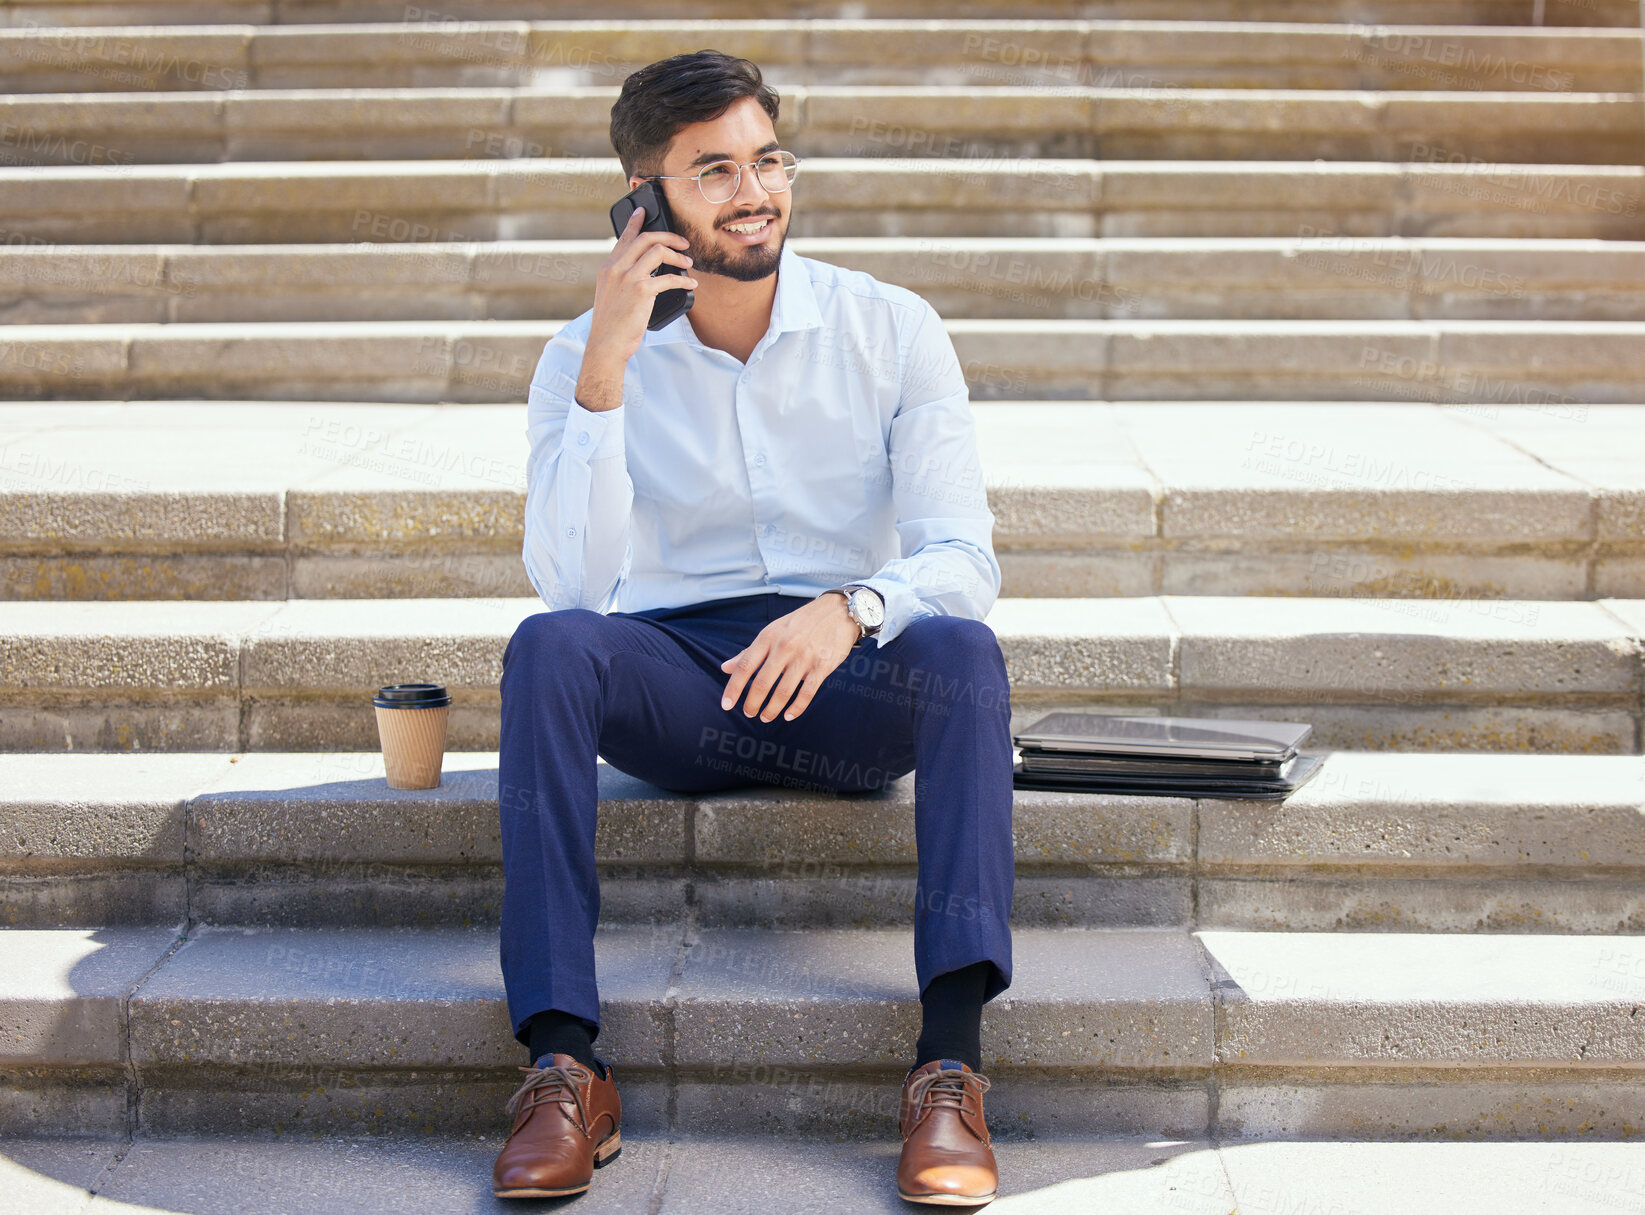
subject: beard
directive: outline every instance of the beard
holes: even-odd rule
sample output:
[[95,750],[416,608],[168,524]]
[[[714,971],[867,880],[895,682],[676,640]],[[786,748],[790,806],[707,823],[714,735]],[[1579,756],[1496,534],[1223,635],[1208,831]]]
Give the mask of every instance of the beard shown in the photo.
[[[772,230],[761,244],[753,246],[737,246],[727,251],[718,245],[718,229],[708,231],[681,220],[676,220],[680,232],[689,242],[688,255],[694,260],[690,271],[713,273],[738,281],[754,283],[777,272],[786,231],[778,231],[779,217],[770,216]],[[766,214],[756,213],[745,221],[729,220],[724,222],[750,222]]]

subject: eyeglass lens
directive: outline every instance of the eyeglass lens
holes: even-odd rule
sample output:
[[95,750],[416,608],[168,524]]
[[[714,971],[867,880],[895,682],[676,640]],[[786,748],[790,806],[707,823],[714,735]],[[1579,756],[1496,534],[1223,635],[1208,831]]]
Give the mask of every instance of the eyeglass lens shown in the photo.
[[[727,201],[734,196],[740,185],[740,166],[729,160],[712,163],[705,167],[697,177],[706,201],[717,203]],[[762,187],[770,192],[780,192],[787,189],[797,173],[797,163],[790,153],[770,153],[759,160],[757,171],[758,179]]]

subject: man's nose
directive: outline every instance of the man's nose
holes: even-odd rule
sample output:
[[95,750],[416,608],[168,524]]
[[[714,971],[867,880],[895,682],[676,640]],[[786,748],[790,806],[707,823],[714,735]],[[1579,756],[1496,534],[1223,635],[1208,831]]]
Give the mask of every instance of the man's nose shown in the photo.
[[735,203],[742,203],[746,195],[749,201],[748,206],[761,205],[771,198],[771,193],[758,181],[758,172],[756,166],[745,166],[742,170],[737,190],[731,201]]

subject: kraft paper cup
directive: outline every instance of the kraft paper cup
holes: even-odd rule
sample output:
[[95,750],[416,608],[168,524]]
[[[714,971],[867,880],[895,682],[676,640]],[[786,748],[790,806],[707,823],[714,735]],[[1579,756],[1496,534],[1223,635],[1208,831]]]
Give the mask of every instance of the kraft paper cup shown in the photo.
[[397,789],[426,789],[440,786],[451,698],[442,684],[415,683],[383,686],[373,697],[388,786]]

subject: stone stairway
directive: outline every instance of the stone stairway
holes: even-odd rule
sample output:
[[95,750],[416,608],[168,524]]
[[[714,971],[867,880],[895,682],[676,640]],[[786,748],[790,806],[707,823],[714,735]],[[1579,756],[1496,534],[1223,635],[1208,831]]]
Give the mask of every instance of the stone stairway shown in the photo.
[[[78,1210],[85,1196],[192,1210],[377,1210],[406,1178],[432,1211],[478,1207],[523,1053],[509,1032],[498,962],[497,684],[504,643],[537,601],[520,567],[525,388],[544,342],[588,305],[622,179],[604,130],[622,76],[657,57],[707,45],[755,58],[784,96],[779,136],[804,159],[792,232],[796,251],[913,288],[942,312],[971,386],[1005,586],[990,616],[1012,675],[1014,730],[1057,706],[1311,720],[1326,768],[1286,804],[1017,792],[1016,981],[984,1014],[989,1119],[1001,1141],[1002,1209],[1329,1209],[1346,1151],[1387,1150],[1405,1174],[1445,1149],[1446,1211],[1489,1192],[1563,1211],[1645,1203],[1625,1160],[1645,1107],[1645,45],[1634,0],[847,4],[766,7],[720,0],[681,20],[658,3],[398,6],[378,0],[0,2],[0,463],[0,1148],[1,1210]],[[919,1025],[912,964],[913,776],[856,797],[766,787],[691,798],[600,765],[602,1049],[624,1075],[625,1165],[598,1176],[591,1210],[890,1209],[897,1087]],[[366,696],[380,682],[441,679],[456,698],[443,787],[388,790]],[[1391,1178],[1344,1208],[1429,1210]]]
[[[1537,408],[1388,402],[1264,402],[1257,416],[1223,402],[978,401],[974,402],[1006,598],[1283,593],[1424,598],[1449,611],[1460,597],[1548,600],[1639,597],[1645,557],[1638,492],[1638,407],[1551,401]],[[0,536],[0,585],[10,600],[533,597],[520,561],[525,473],[518,406],[193,401],[11,404],[0,432],[0,485],[13,493]],[[203,461],[182,434],[212,447]]]

